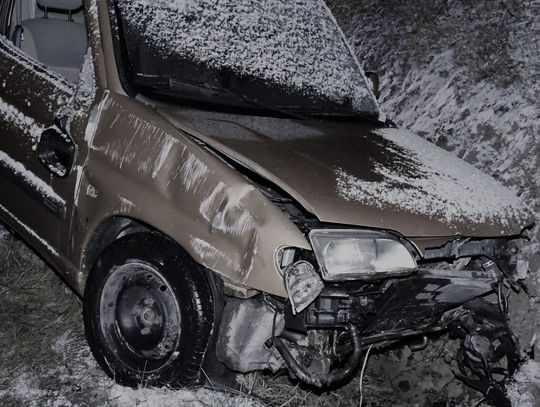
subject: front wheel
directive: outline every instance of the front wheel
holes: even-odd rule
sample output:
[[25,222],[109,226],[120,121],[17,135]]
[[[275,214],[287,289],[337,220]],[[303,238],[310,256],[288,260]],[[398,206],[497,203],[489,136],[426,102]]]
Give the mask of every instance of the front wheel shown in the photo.
[[88,278],[84,297],[83,314],[87,339],[94,356],[102,368],[119,383],[131,387],[153,385],[188,386],[196,383],[213,324],[213,303],[210,285],[203,269],[193,261],[189,255],[171,241],[156,234],[137,233],[120,239],[111,244],[99,257]]

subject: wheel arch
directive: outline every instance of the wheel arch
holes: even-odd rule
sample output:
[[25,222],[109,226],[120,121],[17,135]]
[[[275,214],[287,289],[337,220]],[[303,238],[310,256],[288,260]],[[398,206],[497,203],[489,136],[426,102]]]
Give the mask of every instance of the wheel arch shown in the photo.
[[[124,215],[117,215],[103,219],[93,231],[84,251],[84,255],[82,260],[83,266],[83,272],[86,278],[102,253],[115,241],[125,236],[142,232],[157,234],[166,239],[175,243],[181,251],[183,250],[195,261],[191,255],[176,241],[166,234],[154,227],[140,220]],[[205,271],[207,276],[213,299],[214,325],[211,334],[209,348],[206,353],[204,360],[205,365],[210,366],[212,370],[219,370],[219,373],[225,375],[224,371],[229,371],[215,358],[215,343],[223,309],[225,300],[223,288],[223,282],[215,272],[199,264]]]
[[81,261],[82,265],[82,272],[86,278],[94,266],[101,254],[113,243],[117,240],[125,236],[138,233],[150,233],[158,235],[164,239],[172,242],[181,250],[188,254],[194,262],[198,264],[205,270],[210,282],[214,295],[218,295],[217,291],[222,291],[222,281],[219,277],[218,273],[202,264],[195,259],[189,246],[185,242],[181,242],[154,226],[149,224],[142,220],[122,214],[123,215],[115,215],[102,219],[93,230],[90,235],[84,248]]
[[119,215],[117,216],[112,216],[103,220],[93,231],[83,252],[82,265],[82,272],[86,275],[91,271],[96,261],[106,248],[110,246],[114,241],[123,236],[141,231],[154,232],[159,232],[141,222],[126,216]]

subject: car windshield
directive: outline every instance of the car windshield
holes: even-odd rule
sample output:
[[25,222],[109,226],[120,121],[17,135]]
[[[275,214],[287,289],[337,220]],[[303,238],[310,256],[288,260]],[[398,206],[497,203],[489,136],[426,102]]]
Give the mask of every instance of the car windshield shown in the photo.
[[115,0],[116,14],[119,20],[120,44],[128,61],[128,73],[138,91],[171,97],[189,103],[221,105],[231,107],[254,108],[306,115],[342,115],[378,118],[381,113],[364,74],[330,11],[322,0]]

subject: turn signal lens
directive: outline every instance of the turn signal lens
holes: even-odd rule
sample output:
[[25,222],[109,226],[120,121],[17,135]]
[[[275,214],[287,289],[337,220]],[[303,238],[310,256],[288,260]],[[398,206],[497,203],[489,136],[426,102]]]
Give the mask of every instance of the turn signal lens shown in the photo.
[[319,276],[312,265],[305,261],[300,261],[288,266],[285,270],[284,275],[285,283],[294,315],[301,312],[315,300],[324,288],[324,285]]

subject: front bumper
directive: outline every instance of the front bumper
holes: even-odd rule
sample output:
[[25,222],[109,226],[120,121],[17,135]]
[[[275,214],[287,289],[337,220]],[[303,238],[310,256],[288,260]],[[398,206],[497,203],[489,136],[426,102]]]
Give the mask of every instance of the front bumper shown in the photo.
[[444,313],[470,300],[488,293],[495,288],[499,278],[494,271],[441,270],[421,269],[414,275],[401,279],[396,279],[369,286],[352,283],[344,283],[327,286],[315,301],[301,313],[294,315],[289,305],[285,310],[285,329],[306,333],[310,330],[331,329],[345,330],[351,324],[359,327],[362,337],[390,336],[397,337],[420,333],[424,330],[432,330],[439,322]]
[[[288,302],[284,310],[284,329],[275,343],[284,360],[296,376],[309,383],[319,386],[330,385],[352,371],[351,364],[358,363],[358,354],[363,346],[375,344],[382,346],[414,336],[422,337],[426,344],[428,334],[457,327],[476,302],[485,303],[490,310],[486,318],[497,320],[500,326],[498,330],[511,339],[511,334],[506,325],[507,295],[503,292],[512,289],[518,291],[524,287],[522,280],[527,268],[519,259],[519,250],[515,241],[507,239],[456,239],[439,248],[426,250],[415,273],[407,276],[375,280],[328,282],[315,300],[302,312],[294,314]],[[307,338],[318,337],[317,341],[296,347],[297,353],[315,352],[331,361],[325,365],[330,366],[334,357],[341,367],[322,374],[315,370],[310,373],[294,360],[287,348],[286,342],[293,348],[300,343],[294,339],[300,334]],[[486,302],[484,297],[493,293],[497,294],[498,302]],[[476,334],[474,330],[462,337],[467,341]],[[325,345],[321,339],[325,336],[329,338]],[[488,332],[487,340],[495,336]],[[310,361],[311,355],[302,359]],[[489,327],[495,326],[488,322]]]
[[315,329],[344,329],[351,324],[359,327],[363,338],[370,335],[377,335],[381,333],[418,332],[434,326],[445,312],[473,299],[487,294],[494,290],[500,294],[500,289],[503,284],[517,291],[524,288],[522,280],[526,275],[528,268],[527,262],[522,260],[519,255],[518,240],[501,238],[475,240],[462,238],[451,241],[441,247],[426,250],[419,264],[419,269],[412,275],[387,279],[355,281],[327,282],[321,294],[301,313],[294,315],[288,305],[285,310],[286,329],[303,332]]

